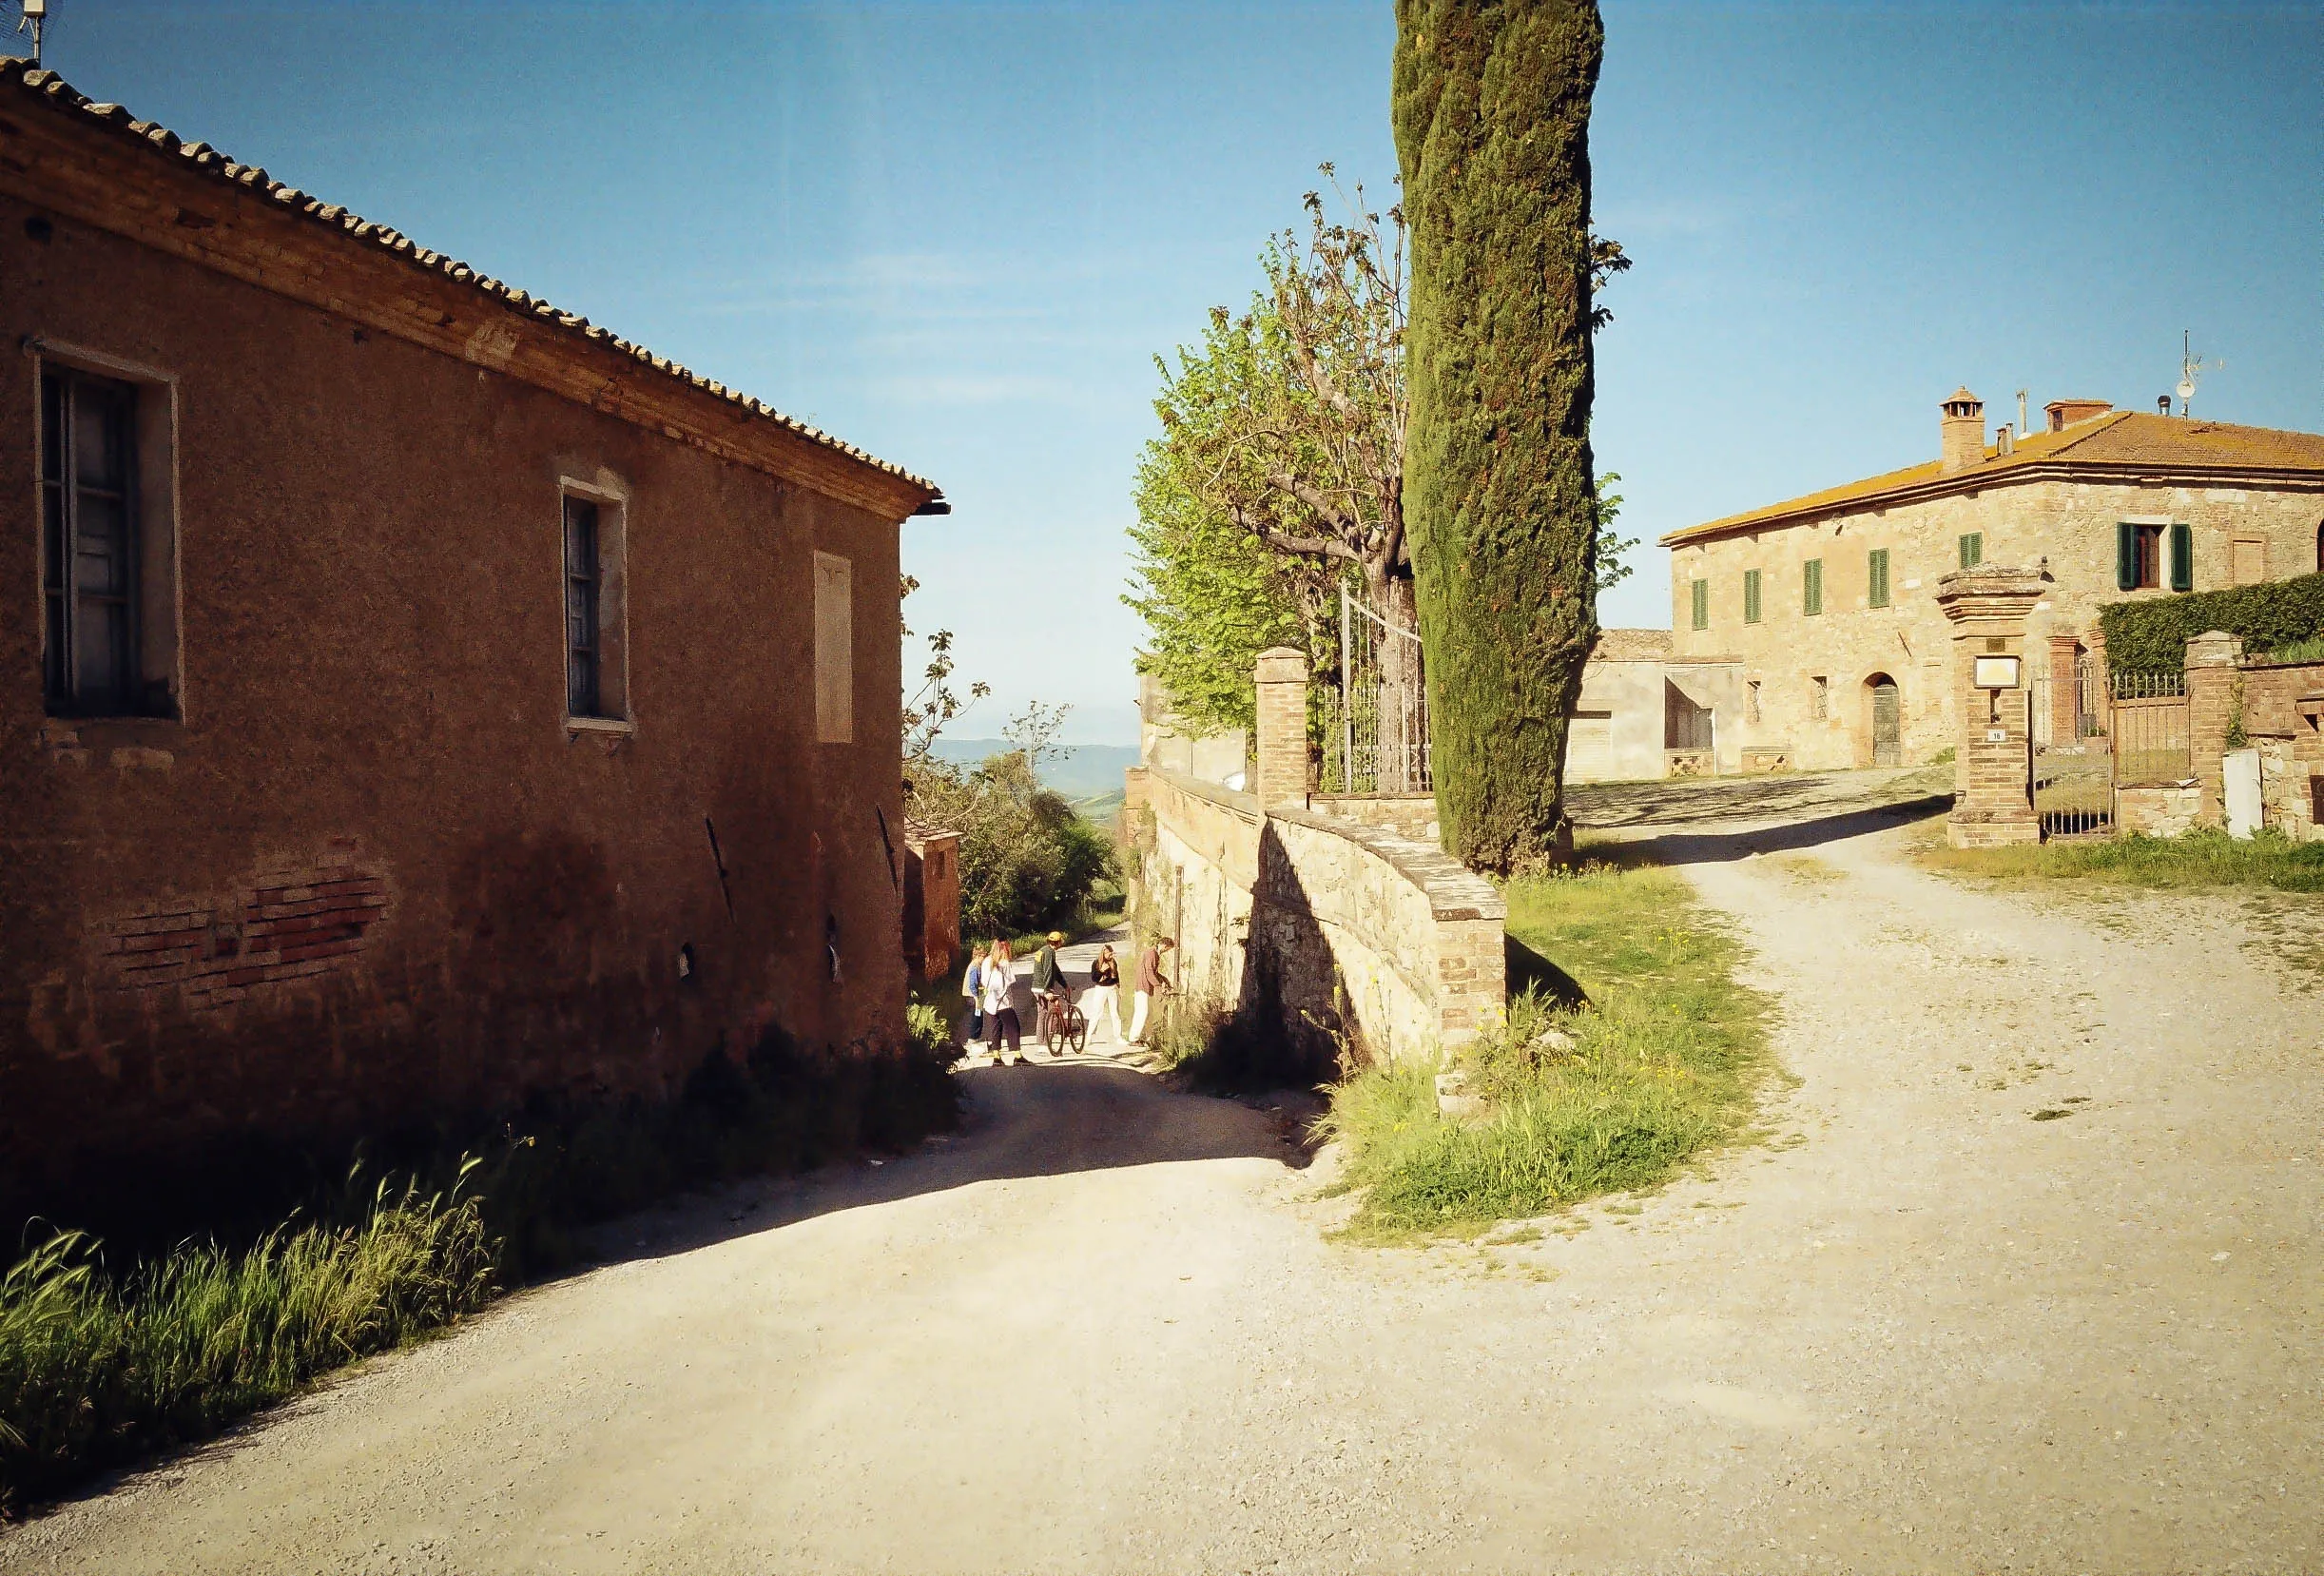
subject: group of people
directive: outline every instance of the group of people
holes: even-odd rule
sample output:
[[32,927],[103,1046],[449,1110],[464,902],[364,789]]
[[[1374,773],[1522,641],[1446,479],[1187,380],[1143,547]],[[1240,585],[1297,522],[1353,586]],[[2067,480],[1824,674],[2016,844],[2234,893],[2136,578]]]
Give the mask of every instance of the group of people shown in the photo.
[[[1088,984],[1076,999],[1057,948],[1066,941],[1062,933],[1052,931],[1032,961],[1028,978],[1036,1013],[1047,1014],[1053,1002],[1071,1001],[1080,1008],[1094,1034],[1102,1015],[1125,1048],[1143,1047],[1154,998],[1173,988],[1163,971],[1162,958],[1175,944],[1168,936],[1152,941],[1140,951],[1130,1024],[1125,1032],[1121,1017],[1119,963],[1111,944],[1101,946],[1090,968]],[[973,951],[963,977],[962,994],[970,1002],[968,1041],[982,1039],[996,1065],[1021,1061],[1022,1024],[1013,998],[1018,975],[1010,941],[997,938],[981,950]],[[1041,1020],[1036,1018],[1036,1036],[1042,1033]]]

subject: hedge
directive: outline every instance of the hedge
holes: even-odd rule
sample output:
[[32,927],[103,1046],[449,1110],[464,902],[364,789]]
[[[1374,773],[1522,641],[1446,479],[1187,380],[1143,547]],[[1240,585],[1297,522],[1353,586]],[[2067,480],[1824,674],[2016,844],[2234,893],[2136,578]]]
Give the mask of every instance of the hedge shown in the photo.
[[2215,630],[2241,636],[2247,652],[2263,653],[2324,634],[2324,573],[2226,590],[2105,605],[2100,612],[2109,671],[2134,672],[2181,671],[2186,639]]

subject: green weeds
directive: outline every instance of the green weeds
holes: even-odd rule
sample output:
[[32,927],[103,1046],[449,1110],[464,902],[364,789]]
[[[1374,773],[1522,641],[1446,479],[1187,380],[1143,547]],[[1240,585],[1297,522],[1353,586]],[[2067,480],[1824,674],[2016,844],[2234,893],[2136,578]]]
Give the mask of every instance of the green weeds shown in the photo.
[[86,1471],[203,1436],[295,1391],[326,1370],[404,1342],[481,1307],[496,1289],[496,1254],[475,1197],[382,1184],[350,1223],[287,1223],[240,1254],[191,1242],[117,1280],[108,1277],[95,1244],[76,1232],[52,1236],[0,1276],[0,1508],[55,1490]]
[[1502,1218],[1537,1216],[1590,1196],[1658,1186],[1695,1156],[1739,1132],[1766,1060],[1765,999],[1733,981],[1739,945],[1700,909],[1683,878],[1655,866],[1591,864],[1576,874],[1511,883],[1509,934],[1568,973],[1587,1000],[1567,1005],[1531,990],[1512,999],[1504,1028],[1468,1047],[1460,1059],[1469,1092],[1484,1096],[1483,1116],[1465,1124],[1439,1115],[1432,1066],[1368,1069],[1337,1088],[1325,1130],[1348,1147],[1347,1181],[1365,1192],[1352,1230],[1387,1238],[1422,1232],[1473,1232]]
[[1986,849],[1955,849],[1932,845],[1920,855],[1929,866],[1949,873],[2017,879],[2081,879],[2149,889],[2248,886],[2294,892],[2324,892],[2324,843],[2293,843],[2273,830],[2263,830],[2248,840],[2237,840],[2217,829],[2201,829],[2172,839],[2132,835],[2112,839]]

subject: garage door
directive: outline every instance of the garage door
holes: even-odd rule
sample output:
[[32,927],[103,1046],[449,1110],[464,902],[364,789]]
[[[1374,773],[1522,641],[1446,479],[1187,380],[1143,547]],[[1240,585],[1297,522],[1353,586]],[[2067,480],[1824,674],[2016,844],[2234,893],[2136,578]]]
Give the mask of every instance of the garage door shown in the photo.
[[1565,779],[1574,782],[1609,781],[1614,775],[1612,714],[1611,710],[1582,710],[1576,713],[1568,732]]

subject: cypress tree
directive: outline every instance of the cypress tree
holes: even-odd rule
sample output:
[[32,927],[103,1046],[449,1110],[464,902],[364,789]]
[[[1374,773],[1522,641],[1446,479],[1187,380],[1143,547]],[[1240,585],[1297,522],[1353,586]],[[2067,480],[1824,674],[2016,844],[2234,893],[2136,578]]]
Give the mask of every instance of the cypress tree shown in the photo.
[[1539,868],[1571,849],[1560,784],[1567,725],[1594,638],[1597,506],[1588,429],[1593,392],[1588,118],[1604,43],[1595,0],[1398,0],[1391,103],[1413,253],[1407,359],[1411,400],[1403,492],[1424,648],[1435,783],[1445,848],[1473,867],[1503,872]]

